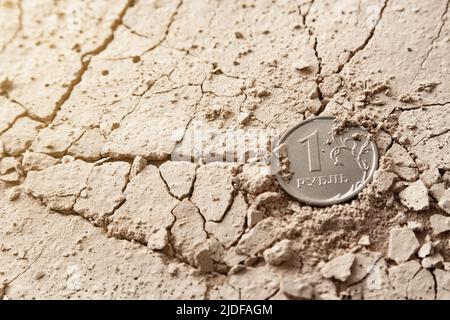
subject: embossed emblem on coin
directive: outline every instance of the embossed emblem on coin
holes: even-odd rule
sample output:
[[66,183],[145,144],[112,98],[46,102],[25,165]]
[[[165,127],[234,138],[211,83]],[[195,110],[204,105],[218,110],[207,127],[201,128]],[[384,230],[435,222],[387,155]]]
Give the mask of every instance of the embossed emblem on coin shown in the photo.
[[307,204],[323,206],[335,204],[347,201],[357,195],[371,179],[378,165],[378,154],[376,145],[371,139],[369,133],[362,127],[349,127],[338,133],[333,133],[334,117],[320,116],[305,120],[287,131],[281,138],[275,153],[273,164],[278,182],[284,190],[297,199]]

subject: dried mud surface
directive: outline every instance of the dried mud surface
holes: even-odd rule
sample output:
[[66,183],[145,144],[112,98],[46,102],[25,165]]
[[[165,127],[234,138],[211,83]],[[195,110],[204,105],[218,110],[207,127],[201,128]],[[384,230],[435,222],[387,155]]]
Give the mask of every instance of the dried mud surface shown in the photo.
[[[0,241],[0,299],[152,298],[159,299],[450,299],[450,15],[448,1],[389,0],[341,1],[312,0],[256,1],[132,0],[102,1],[0,0]],[[187,138],[203,122],[216,133],[200,141],[202,146],[223,158],[234,146],[222,142],[229,130],[283,131],[307,117],[334,113],[346,125],[361,125],[369,129],[378,146],[381,160],[373,181],[352,202],[323,208],[305,206],[286,195],[277,185],[264,161],[207,162],[194,156],[190,161],[171,161],[172,152],[185,156],[195,153]]]

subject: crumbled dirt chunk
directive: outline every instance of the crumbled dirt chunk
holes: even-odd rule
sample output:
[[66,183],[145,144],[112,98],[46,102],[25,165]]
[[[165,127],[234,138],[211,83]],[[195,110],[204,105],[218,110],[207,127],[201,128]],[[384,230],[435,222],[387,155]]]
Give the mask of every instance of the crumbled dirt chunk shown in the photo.
[[424,243],[420,248],[418,252],[418,256],[421,258],[424,258],[430,255],[433,251],[433,247],[432,243],[428,241],[429,242]]
[[436,288],[437,292],[436,295],[436,299],[443,300],[448,300],[450,297],[450,272],[448,272],[438,269],[437,269],[433,271],[436,281]]
[[26,117],[20,118],[14,123],[12,127],[5,132],[0,136],[0,144],[3,144],[3,148],[5,152],[10,155],[15,156],[21,155],[30,146],[42,125],[42,123],[38,122]]
[[314,289],[309,283],[292,279],[287,278],[283,278],[280,284],[280,290],[288,297],[292,299],[299,300],[309,300],[313,298],[314,293]]
[[221,244],[228,248],[236,242],[243,233],[245,224],[246,212],[247,205],[244,198],[240,193],[235,198],[230,208],[221,222],[206,221],[205,226],[205,230],[210,234],[214,235],[221,243]]
[[374,185],[377,191],[382,194],[388,192],[391,187],[396,179],[397,179],[397,175],[391,172],[389,172],[382,170],[377,170],[374,174]]
[[23,154],[22,166],[25,171],[39,171],[44,169],[55,165],[58,163],[58,159],[57,159],[45,154],[32,152],[30,151],[26,151],[24,155]]
[[423,180],[418,180],[407,187],[399,193],[399,196],[401,203],[410,209],[416,211],[424,210],[429,208],[428,190],[422,181]]
[[282,224],[274,218],[270,217],[265,219],[260,222],[248,232],[243,235],[237,245],[238,252],[243,253],[249,255],[254,255],[262,251],[270,246],[274,241],[274,239],[281,237],[284,232]]
[[382,257],[381,253],[368,251],[362,251],[364,252],[355,253],[355,259],[350,271],[351,274],[345,282],[350,285],[358,282],[365,278],[371,271],[374,267],[378,260]]
[[398,265],[397,266],[393,266],[388,270],[390,283],[391,283],[396,298],[404,300],[408,298],[408,288],[410,282],[421,268],[421,265],[416,260],[412,260]]
[[446,192],[446,184],[445,182],[441,182],[441,183],[434,184],[429,190],[430,195],[437,201],[439,202],[442,198]]
[[181,162],[173,161],[169,161],[162,164],[159,168],[163,179],[164,179],[168,186],[172,195],[173,195],[179,199],[186,197],[191,191],[192,185],[194,181],[195,177],[196,165],[189,162],[179,161]]
[[86,188],[84,188],[77,199],[73,210],[88,219],[92,220],[101,225],[105,223],[105,219],[114,212],[115,209],[126,200],[122,192],[128,181],[128,176],[130,169],[130,165],[125,162],[109,162],[93,168],[86,183]]
[[407,288],[407,295],[408,299],[413,300],[433,300],[435,297],[435,282],[433,276],[430,271],[425,269],[421,269],[410,281]]
[[77,156],[79,158],[90,161],[94,161],[101,158],[101,153],[102,147],[105,141],[104,137],[101,133],[99,128],[95,128],[93,129],[89,129],[83,133],[81,137],[72,144],[68,150],[69,154]]
[[393,162],[392,171],[398,175],[402,179],[406,181],[414,181],[418,178],[419,174],[416,165],[413,160],[404,148],[402,148],[398,143],[394,143],[387,153],[386,156],[392,159]]
[[123,194],[125,198],[124,204],[119,208],[115,212],[111,217],[111,222],[108,226],[109,233],[115,236],[137,241],[141,243],[147,243],[148,239],[154,236],[159,237],[157,231],[168,229],[174,221],[171,211],[177,205],[178,201],[169,195],[165,185],[160,176],[158,168],[152,165],[149,165],[129,182]]
[[267,249],[263,252],[264,258],[268,264],[273,265],[279,265],[287,261],[291,258],[293,254],[291,246],[292,245],[290,240],[285,239],[272,246],[271,248]]
[[433,167],[429,169],[424,171],[420,176],[421,179],[427,187],[428,188],[429,188],[433,185],[439,182],[441,177],[440,173],[437,167]]
[[443,266],[444,261],[443,256],[437,253],[430,256],[426,257],[422,260],[422,264],[423,268],[428,269],[442,268]]
[[195,265],[199,268],[200,271],[205,273],[212,272],[214,269],[214,263],[210,256],[208,250],[204,249],[196,253],[194,256]]
[[256,195],[269,190],[273,187],[274,181],[270,171],[270,167],[265,164],[259,162],[255,164],[246,164],[242,167],[242,171],[238,176],[238,183],[240,188],[253,195]]
[[201,247],[206,243],[207,235],[203,228],[203,220],[197,208],[188,199],[184,199],[173,209],[173,214],[176,220],[171,228],[171,232],[173,239],[173,244],[176,251],[181,253],[185,252],[186,256],[191,252],[199,251]]
[[423,231],[424,228],[422,223],[414,221],[408,221],[407,223],[407,227],[413,231],[415,232],[419,232]]
[[447,189],[446,191],[442,193],[442,194],[439,198],[438,204],[440,208],[444,210],[446,213],[450,215],[450,189]]
[[17,163],[16,159],[13,157],[6,157],[1,159],[0,160],[0,174],[2,174],[2,175],[15,170]]
[[232,200],[234,189],[232,183],[232,176],[231,174],[234,166],[230,164],[216,163],[210,163],[197,169],[197,174],[192,197],[192,201],[199,209],[203,217],[208,221],[220,221],[223,217]]
[[232,286],[240,291],[241,295],[241,299],[245,300],[254,299],[264,299],[268,298],[276,292],[279,288],[279,278],[267,269],[263,267],[258,268],[248,268],[245,270],[231,276],[229,282]]
[[14,201],[18,199],[20,197],[21,191],[21,187],[20,187],[17,186],[10,189],[8,194],[8,198],[10,201]]
[[437,235],[445,232],[450,231],[450,217],[442,216],[444,215],[435,214],[430,217],[430,224],[434,234]]
[[24,183],[25,191],[40,199],[51,209],[63,211],[71,211],[82,190],[86,187],[86,183],[90,175],[93,168],[92,164],[78,160],[73,162],[65,164],[60,164],[38,171],[30,171]]
[[19,182],[20,178],[20,177],[19,173],[15,172],[10,172],[12,173],[5,174],[0,176],[0,181],[7,183],[14,183]]
[[349,253],[335,258],[327,263],[321,270],[322,275],[326,278],[333,278],[340,281],[344,282],[350,277],[351,273],[351,269],[355,260],[355,254]]
[[419,242],[416,237],[413,231],[407,228],[395,228],[390,230],[389,235],[388,257],[398,263],[406,262],[416,253],[420,246]]

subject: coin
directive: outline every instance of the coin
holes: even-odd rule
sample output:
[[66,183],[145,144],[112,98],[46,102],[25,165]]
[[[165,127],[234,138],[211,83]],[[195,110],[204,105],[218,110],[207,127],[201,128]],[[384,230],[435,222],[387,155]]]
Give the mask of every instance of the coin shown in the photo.
[[[356,196],[366,185],[371,179],[378,165],[378,154],[376,144],[372,141],[368,132],[363,127],[350,127],[337,134],[333,133],[334,118],[329,116],[318,116],[306,120],[289,129],[279,140],[278,148],[274,150],[274,157],[272,164],[277,172],[276,177],[281,187],[289,194],[300,201],[310,205],[325,206],[344,202]],[[286,174],[286,165],[288,169],[289,174]]]

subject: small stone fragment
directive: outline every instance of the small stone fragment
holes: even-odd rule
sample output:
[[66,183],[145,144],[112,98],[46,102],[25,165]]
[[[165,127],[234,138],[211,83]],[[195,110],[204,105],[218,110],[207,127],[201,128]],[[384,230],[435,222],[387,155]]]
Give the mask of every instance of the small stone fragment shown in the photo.
[[19,198],[19,197],[21,193],[21,187],[17,186],[16,186],[9,190],[8,197],[9,201],[14,201]]
[[439,182],[441,176],[437,167],[433,167],[429,169],[424,171],[420,176],[420,178],[429,189],[432,185],[433,185]]
[[398,263],[407,262],[416,252],[419,249],[420,245],[413,231],[407,228],[395,228],[390,230],[389,237],[388,253],[388,257]]
[[11,172],[12,171],[14,171],[16,166],[17,161],[16,160],[14,157],[7,157],[0,159],[0,174],[3,175],[4,175]]
[[437,214],[430,216],[430,224],[434,234],[436,235],[440,234],[444,232],[450,231],[450,217],[446,217],[442,215]]
[[294,64],[294,68],[299,71],[306,71],[310,68],[310,64],[304,61],[300,61],[302,60],[298,61]]
[[424,210],[429,208],[428,190],[422,181],[418,180],[410,185],[398,194],[401,202],[401,203],[411,210],[418,211]]
[[444,260],[441,254],[437,253],[436,253],[432,255],[424,258],[421,263],[424,268],[428,269],[435,268],[439,268],[443,267]]
[[246,112],[241,112],[238,117],[238,121],[240,125],[245,125],[249,122],[251,115],[250,113]]
[[358,242],[359,245],[365,246],[369,246],[370,244],[370,239],[368,235],[363,235]]
[[240,188],[254,195],[261,194],[262,192],[269,191],[274,182],[270,171],[270,167],[263,163],[258,162],[253,164],[248,163],[242,166],[242,172],[238,176],[238,183]]
[[379,193],[386,193],[390,189],[394,182],[397,177],[398,176],[394,173],[382,170],[377,170],[374,174],[374,185],[376,189]]
[[41,271],[39,271],[35,273],[34,278],[34,279],[39,280],[41,279],[46,275],[45,272]]
[[155,229],[151,235],[147,238],[147,247],[151,249],[152,250],[164,250],[168,244],[169,242],[169,237],[167,229],[163,228],[159,229]]
[[7,183],[15,183],[19,181],[20,180],[20,176],[19,173],[15,172],[11,172],[13,173],[10,173],[3,175],[0,176],[0,181]]
[[347,253],[335,258],[327,263],[325,265],[321,270],[323,277],[328,278],[333,278],[340,281],[345,282],[351,275],[351,269],[353,264],[355,260],[355,255],[351,253]]
[[135,157],[131,166],[130,173],[130,179],[132,179],[140,172],[144,169],[147,164],[147,160],[143,157],[139,155]]
[[0,96],[6,95],[13,87],[13,83],[10,79],[6,78],[2,78],[0,81]]
[[444,195],[446,191],[446,184],[445,182],[441,182],[441,183],[434,184],[429,190],[430,195],[437,201],[439,202],[442,198]]
[[236,39],[243,39],[244,37],[243,33],[241,32],[235,32],[235,35]]
[[313,298],[314,292],[314,288],[310,284],[305,281],[291,279],[287,278],[283,278],[280,284],[280,288],[283,293],[288,297],[292,299],[301,300],[309,300]]
[[252,256],[257,254],[266,249],[273,244],[273,240],[281,237],[285,230],[281,221],[278,220],[273,217],[268,217],[260,222],[246,233],[244,233],[239,242],[236,249],[238,253],[247,254],[248,256]]
[[249,228],[251,228],[253,227],[264,218],[264,214],[262,211],[258,210],[253,206],[252,206],[248,209],[247,216],[247,223]]
[[291,258],[293,253],[291,247],[291,241],[286,239],[283,240],[275,244],[272,248],[265,250],[263,254],[266,261],[268,263],[271,265],[279,265],[285,262]]
[[407,228],[408,228],[415,232],[419,232],[423,230],[423,224],[419,222],[413,221],[408,221],[407,224]]
[[433,247],[432,243],[428,241],[429,242],[424,243],[421,247],[418,252],[418,256],[421,258],[424,258],[430,255],[433,251]]
[[439,207],[445,211],[446,213],[450,215],[450,189],[447,189],[442,195],[438,203]]
[[199,269],[201,272],[208,273],[213,271],[214,269],[214,264],[207,249],[202,249],[194,255],[194,258],[195,264]]

